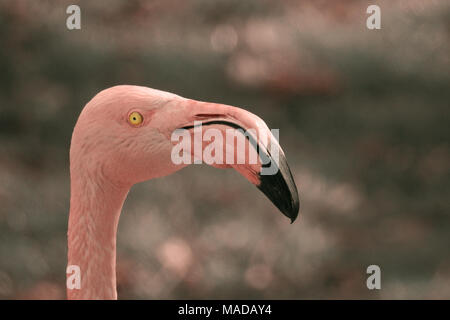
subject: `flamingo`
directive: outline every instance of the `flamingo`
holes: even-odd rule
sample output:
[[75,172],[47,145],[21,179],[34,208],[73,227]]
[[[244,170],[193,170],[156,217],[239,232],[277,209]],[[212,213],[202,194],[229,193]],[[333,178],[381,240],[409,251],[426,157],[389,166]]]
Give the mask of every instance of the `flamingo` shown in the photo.
[[[67,298],[72,299],[117,299],[116,280],[116,232],[123,203],[132,185],[151,179],[168,175],[188,165],[171,162],[171,151],[174,145],[170,135],[177,129],[194,130],[194,121],[201,120],[203,125],[223,131],[226,128],[261,128],[270,133],[264,122],[257,116],[245,110],[235,107],[221,104],[202,102],[185,98],[171,93],[140,86],[120,85],[103,90],[88,102],[81,112],[73,131],[70,150],[70,169],[71,187],[70,210],[68,224],[68,266],[78,266],[80,273],[80,286],[76,288],[67,288]],[[222,165],[213,165],[220,168],[232,167],[262,191],[284,215],[294,221],[299,212],[299,201],[297,189],[283,152],[272,134],[265,146],[260,140],[256,141],[260,153],[265,153],[271,161],[268,145],[274,145],[279,147],[278,172],[273,175],[260,175],[261,161],[256,164]]]

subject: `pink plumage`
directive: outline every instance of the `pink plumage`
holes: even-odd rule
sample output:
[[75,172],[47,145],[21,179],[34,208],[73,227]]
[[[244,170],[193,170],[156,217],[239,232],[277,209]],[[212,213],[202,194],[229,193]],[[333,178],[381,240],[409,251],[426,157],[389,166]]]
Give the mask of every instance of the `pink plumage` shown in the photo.
[[[116,234],[122,206],[131,186],[139,182],[170,174],[186,166],[186,164],[175,164],[171,159],[171,152],[174,144],[171,140],[171,135],[176,129],[185,128],[192,131],[194,122],[201,121],[222,132],[228,127],[263,130],[270,139],[265,144],[258,139],[259,153],[268,150],[268,145],[276,146],[280,152],[280,158],[277,163],[279,170],[272,176],[260,176],[261,163],[229,165],[213,165],[217,167],[233,167],[265,193],[274,204],[287,216],[293,220],[297,217],[299,208],[298,193],[283,152],[265,124],[260,118],[249,112],[239,108],[220,104],[201,102],[184,98],[177,95],[144,87],[123,85],[110,88],[99,93],[87,104],[80,115],[73,132],[70,154],[71,195],[68,234],[68,265],[75,265],[80,267],[81,284],[79,288],[67,289],[68,299],[116,299]],[[137,125],[130,124],[129,117],[134,112],[142,116],[142,122]]]

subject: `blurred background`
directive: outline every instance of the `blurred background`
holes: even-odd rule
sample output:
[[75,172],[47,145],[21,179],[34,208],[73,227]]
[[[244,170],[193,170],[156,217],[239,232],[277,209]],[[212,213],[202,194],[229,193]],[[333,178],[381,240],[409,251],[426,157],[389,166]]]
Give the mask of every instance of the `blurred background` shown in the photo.
[[[272,128],[280,128],[280,140],[300,191],[301,205],[300,218],[293,225],[253,186],[233,170],[218,170],[205,165],[188,167],[173,175],[134,186],[125,204],[118,231],[118,294],[121,299],[192,298],[232,298],[303,299],[358,298],[381,299],[450,298],[450,208],[449,193],[450,3],[446,1],[294,1],[242,0],[94,1],[0,1],[0,299],[65,299],[66,235],[70,199],[68,157],[72,129],[83,106],[100,90],[119,84],[144,85],[195,99],[239,106],[259,115]],[[66,29],[66,7],[72,3],[81,7],[81,30]],[[381,290],[366,289],[366,267],[372,264],[381,266]],[[366,29],[367,5],[376,3],[381,9],[381,30]]]

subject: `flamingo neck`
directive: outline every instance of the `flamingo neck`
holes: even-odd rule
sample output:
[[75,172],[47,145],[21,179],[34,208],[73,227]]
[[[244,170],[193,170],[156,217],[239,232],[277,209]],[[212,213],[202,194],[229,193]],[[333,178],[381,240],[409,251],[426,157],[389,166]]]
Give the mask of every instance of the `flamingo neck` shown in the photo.
[[70,211],[68,227],[68,265],[74,265],[80,268],[81,284],[80,288],[67,289],[68,299],[117,299],[116,280],[116,238],[119,216],[129,188],[119,187],[105,181],[94,181],[87,176],[72,176],[71,185],[71,192]]

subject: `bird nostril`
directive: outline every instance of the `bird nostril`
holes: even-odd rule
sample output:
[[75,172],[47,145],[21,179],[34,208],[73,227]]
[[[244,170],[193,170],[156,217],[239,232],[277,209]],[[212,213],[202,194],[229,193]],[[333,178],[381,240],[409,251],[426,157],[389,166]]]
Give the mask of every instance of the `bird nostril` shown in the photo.
[[222,114],[197,114],[196,113],[195,118],[199,119],[203,119],[218,118],[223,117],[226,115]]

